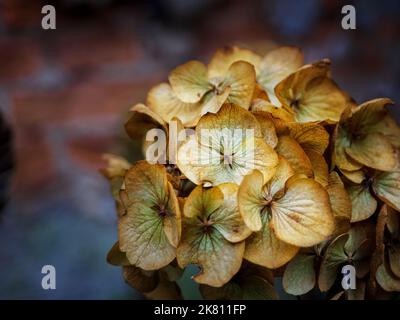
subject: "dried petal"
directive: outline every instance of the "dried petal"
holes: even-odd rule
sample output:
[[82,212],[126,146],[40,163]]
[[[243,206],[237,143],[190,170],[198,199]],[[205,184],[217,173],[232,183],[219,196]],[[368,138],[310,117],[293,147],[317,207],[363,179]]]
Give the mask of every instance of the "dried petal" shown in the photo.
[[209,83],[207,77],[207,70],[206,66],[202,63],[198,61],[191,61],[179,66],[172,71],[169,76],[169,80],[172,88],[177,97],[182,101],[186,103],[194,103],[199,102],[206,92],[212,89],[212,87]]
[[165,167],[160,165],[152,165],[144,161],[139,161],[126,173],[125,182],[127,197],[125,205],[127,209],[127,214],[121,217],[119,221],[119,241],[121,251],[125,252],[130,263],[145,270],[151,270],[158,269],[170,263],[175,257],[175,248],[179,239],[180,225],[180,211],[177,199],[172,187],[168,181]]
[[316,281],[316,276],[314,264],[315,264],[315,256],[311,255],[299,254],[294,259],[290,261],[285,270],[283,277],[283,287],[286,292],[293,295],[301,295],[306,293],[313,289],[315,285]]

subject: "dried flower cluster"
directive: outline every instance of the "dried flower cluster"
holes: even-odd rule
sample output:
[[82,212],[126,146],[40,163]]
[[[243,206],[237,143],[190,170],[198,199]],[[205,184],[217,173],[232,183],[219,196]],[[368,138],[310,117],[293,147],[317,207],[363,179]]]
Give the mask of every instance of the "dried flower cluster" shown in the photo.
[[[177,281],[186,266],[192,264],[200,266],[200,272],[193,277],[205,299],[278,299],[274,287],[274,277],[282,277],[284,291],[293,295],[302,295],[312,290],[320,290],[327,299],[359,299],[390,298],[400,291],[400,171],[398,152],[400,145],[400,129],[385,107],[393,102],[386,98],[380,98],[357,105],[331,78],[328,59],[304,65],[302,51],[291,47],[278,48],[262,57],[247,49],[228,47],[217,51],[208,65],[193,60],[174,69],[169,76],[169,83],[159,84],[149,91],[146,104],[138,104],[131,109],[132,115],[124,128],[132,139],[142,139],[145,155],[153,147],[152,142],[145,138],[150,129],[159,129],[169,138],[177,131],[192,132],[185,139],[171,143],[151,161],[145,160],[132,164],[120,157],[107,155],[108,167],[101,171],[110,181],[117,207],[119,239],[108,254],[110,264],[122,266],[125,280],[149,298],[181,298]],[[344,290],[341,285],[342,277],[341,270],[344,265],[353,265],[356,271],[356,289]],[[211,132],[210,140],[201,139],[203,131]],[[251,131],[253,137],[235,133]],[[206,153],[209,162],[201,163]]]

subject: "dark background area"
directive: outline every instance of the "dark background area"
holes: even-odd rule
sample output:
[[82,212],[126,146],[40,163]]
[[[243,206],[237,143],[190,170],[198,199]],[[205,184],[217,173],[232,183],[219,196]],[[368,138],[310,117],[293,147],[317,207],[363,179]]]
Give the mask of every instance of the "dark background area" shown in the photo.
[[[101,155],[106,152],[128,154],[132,160],[141,158],[140,150],[126,139],[123,128],[129,107],[138,102],[144,102],[148,89],[166,78],[171,69],[189,59],[199,59],[206,62],[217,48],[231,44],[243,45],[262,53],[280,45],[296,45],[303,49],[307,62],[327,57],[332,60],[332,75],[339,85],[359,102],[384,96],[400,102],[400,1],[390,0],[335,1],[331,0],[250,0],[159,0],[145,1],[79,0],[43,1],[27,0],[0,0],[0,107],[14,131],[16,166],[11,183],[10,200],[0,220],[0,298],[75,299],[140,298],[139,294],[124,283],[119,269],[106,264],[105,255],[117,238],[115,211],[107,182],[97,171],[103,164]],[[41,288],[41,267],[46,264],[55,265],[57,272],[57,290],[46,291]],[[41,9],[44,4],[54,4],[57,11],[57,30],[41,29]],[[357,30],[341,29],[341,7],[352,3],[356,8]],[[400,112],[394,109],[399,120]]]

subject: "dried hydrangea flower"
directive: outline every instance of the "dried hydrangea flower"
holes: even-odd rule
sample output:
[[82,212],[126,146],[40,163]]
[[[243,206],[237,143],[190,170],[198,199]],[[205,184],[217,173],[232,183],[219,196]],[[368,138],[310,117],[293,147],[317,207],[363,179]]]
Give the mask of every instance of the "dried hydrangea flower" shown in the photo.
[[[400,217],[395,210],[400,211],[400,128],[384,107],[392,101],[386,98],[371,100],[359,106],[331,80],[328,59],[304,66],[301,50],[285,46],[268,52],[263,58],[249,49],[226,47],[217,51],[208,65],[193,60],[176,68],[169,74],[169,83],[162,83],[152,88],[147,96],[146,104],[135,105],[125,128],[131,139],[142,139],[150,129],[161,129],[168,144],[151,161],[169,161],[160,166],[141,161],[132,166],[129,162],[116,156],[107,155],[108,166],[101,171],[110,181],[119,217],[119,239],[107,256],[108,263],[122,267],[125,281],[151,299],[182,299],[177,282],[187,264],[196,264],[202,269],[193,279],[199,283],[202,296],[207,299],[276,299],[277,295],[273,288],[274,276],[283,275],[283,288],[289,294],[302,295],[316,288],[327,292],[327,299],[391,298],[393,292],[400,291]],[[339,290],[339,269],[348,263],[357,268],[356,290]],[[143,141],[143,150],[148,156],[154,141]],[[186,132],[186,140],[172,141],[175,133]]]
[[323,127],[317,123],[287,123],[285,130],[281,131],[276,151],[288,160],[290,164],[297,174],[303,174],[312,179],[315,175],[316,180],[324,186],[327,186],[328,172],[328,167],[324,158],[323,155],[329,143],[329,135]]
[[276,174],[269,180],[265,180],[262,174],[256,170],[245,177],[239,189],[238,198],[240,211],[247,226],[254,232],[246,242],[245,258],[252,262],[270,268],[276,268],[288,262],[297,252],[299,247],[309,247],[327,239],[334,230],[334,221],[327,192],[320,184],[311,179],[305,178],[303,176],[295,175],[287,160],[281,157]]
[[244,261],[238,273],[227,283],[221,287],[218,288],[205,285],[200,285],[200,290],[203,297],[208,300],[277,300],[278,296],[274,289],[273,280],[273,273],[269,270],[260,266]]
[[207,189],[199,185],[194,189],[186,200],[184,206],[183,228],[182,237],[177,252],[177,260],[182,269],[189,264],[195,264],[201,267],[200,273],[194,276],[194,280],[199,283],[206,284],[210,286],[219,287],[225,284],[237,273],[241,266],[244,250],[244,239],[248,237],[251,232],[244,223],[239,213],[237,205],[237,185],[228,183]]
[[180,210],[177,198],[174,190],[168,179],[165,167],[161,165],[154,165],[150,164],[145,161],[140,161],[127,171],[124,181],[125,185],[126,197],[123,201],[127,211],[126,215],[122,216],[119,221],[119,241],[121,251],[125,252],[130,263],[145,270],[153,270],[158,269],[167,265],[175,258],[175,253],[179,240],[181,231],[180,218]]
[[391,171],[397,166],[397,159],[395,150],[399,147],[399,141],[400,129],[384,107],[392,102],[390,99],[382,98],[380,99],[370,100],[355,108],[348,108],[342,115],[335,134],[334,163],[341,169],[349,171],[354,171],[358,170],[364,165],[371,168],[383,171]]
[[339,236],[330,243],[325,252],[325,254],[321,264],[318,281],[318,285],[321,291],[328,291],[332,286],[336,280],[339,272],[340,267],[347,264],[355,266],[357,278],[362,279],[369,271],[369,261],[372,250],[371,248],[373,244],[373,236],[372,225],[368,223],[354,225],[350,230],[349,233],[343,234]]
[[255,117],[249,112],[235,105],[229,104],[225,104],[218,113],[204,115],[196,128],[196,135],[191,136],[178,150],[178,159],[177,164],[179,168],[188,179],[197,184],[216,185],[227,182],[233,182],[239,185],[245,175],[255,168],[260,170],[264,173],[266,177],[270,177],[274,174],[278,161],[277,153],[263,140],[260,126]]
[[376,211],[378,204],[377,198],[397,210],[400,210],[400,166],[398,165],[394,170],[385,172],[374,170],[362,170],[362,179],[359,184],[353,183],[349,183],[347,189],[352,202],[352,217],[351,222],[355,222],[365,220],[372,216]]
[[291,109],[294,113],[297,122],[326,121],[330,123],[335,123],[339,121],[341,113],[349,105],[349,98],[345,93],[341,91],[332,79],[328,76],[328,62],[324,60],[317,63],[305,66],[291,74],[279,83],[275,88],[275,92],[277,97],[285,108]]
[[[170,74],[169,79],[172,89],[178,98],[185,103],[197,103],[202,101],[202,110],[200,116],[208,112],[217,112],[224,102],[234,103],[245,109],[249,108],[256,82],[256,78],[254,66],[244,61],[237,61],[230,65],[227,71],[223,76],[211,77],[207,74],[207,67],[202,63],[198,61],[190,61],[173,70]],[[179,113],[173,116],[179,117]]]
[[281,104],[275,94],[275,86],[292,73],[298,70],[304,63],[304,58],[302,53],[298,48],[292,47],[280,47],[269,52],[263,57],[258,66],[257,71],[257,80],[267,93],[270,101],[276,106],[280,106]]

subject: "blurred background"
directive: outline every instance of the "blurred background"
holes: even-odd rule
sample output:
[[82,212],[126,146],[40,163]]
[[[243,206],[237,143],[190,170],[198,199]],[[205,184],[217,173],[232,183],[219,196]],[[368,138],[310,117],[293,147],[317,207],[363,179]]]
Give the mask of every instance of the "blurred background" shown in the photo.
[[[206,62],[217,48],[225,45],[236,44],[252,48],[261,54],[278,45],[297,45],[303,49],[307,63],[328,56],[332,61],[332,75],[339,85],[359,102],[384,96],[400,102],[400,0],[373,1],[299,0],[160,0],[138,1],[106,0],[67,0],[51,1],[29,0],[0,0],[0,109],[13,134],[0,122],[0,150],[7,161],[0,166],[1,193],[8,189],[9,199],[0,216],[0,299],[124,299],[141,298],[140,294],[123,283],[120,269],[107,264],[104,257],[117,238],[116,214],[108,183],[97,171],[104,165],[101,156],[107,152],[129,155],[131,160],[142,158],[139,149],[127,139],[123,129],[129,107],[138,102],[144,102],[148,89],[166,78],[171,69],[189,59],[199,59]],[[42,290],[41,285],[41,267],[47,264],[55,265],[57,272],[57,290]],[[41,25],[41,7],[46,4],[54,4],[57,14],[57,30],[42,30]],[[341,7],[351,3],[356,7],[357,30],[342,30],[341,25]],[[400,120],[400,112],[393,109]]]

